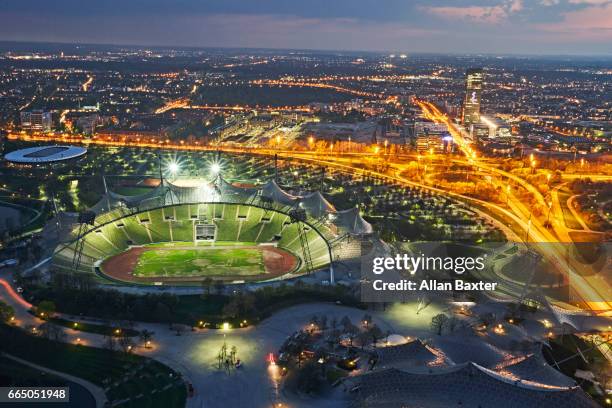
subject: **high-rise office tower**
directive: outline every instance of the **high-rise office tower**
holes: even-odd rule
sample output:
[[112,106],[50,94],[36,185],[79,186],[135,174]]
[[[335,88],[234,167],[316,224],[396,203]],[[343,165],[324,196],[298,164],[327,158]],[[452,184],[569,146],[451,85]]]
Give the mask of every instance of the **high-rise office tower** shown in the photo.
[[471,126],[480,122],[480,109],[481,95],[483,83],[483,73],[481,69],[468,69],[466,73],[466,92],[463,109],[463,123],[468,130]]

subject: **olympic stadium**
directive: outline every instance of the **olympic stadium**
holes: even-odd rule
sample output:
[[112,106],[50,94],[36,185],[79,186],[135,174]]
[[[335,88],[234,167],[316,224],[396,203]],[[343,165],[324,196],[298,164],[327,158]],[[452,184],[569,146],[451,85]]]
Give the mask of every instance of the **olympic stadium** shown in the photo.
[[200,285],[202,280],[209,278],[227,283],[265,282],[298,277],[326,268],[330,273],[329,280],[334,281],[333,263],[361,257],[363,244],[372,233],[372,226],[361,217],[357,208],[339,211],[317,191],[296,195],[285,192],[273,179],[261,185],[234,186],[218,175],[211,181],[200,178],[165,180],[149,192],[134,196],[121,195],[107,188],[99,202],[87,211],[64,218],[63,227],[67,232],[53,253],[52,266],[59,271],[94,274],[103,283],[147,285]]
[[26,148],[13,151],[5,155],[5,160],[13,163],[27,165],[47,164],[73,160],[79,158],[87,153],[87,149],[83,147],[77,146],[45,145]]

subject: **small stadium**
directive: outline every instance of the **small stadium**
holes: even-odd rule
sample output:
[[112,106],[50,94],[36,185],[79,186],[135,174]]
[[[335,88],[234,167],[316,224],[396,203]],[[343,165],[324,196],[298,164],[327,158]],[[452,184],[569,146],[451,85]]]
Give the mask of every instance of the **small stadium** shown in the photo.
[[362,239],[372,233],[372,227],[360,215],[356,208],[338,212],[318,191],[294,195],[285,191],[273,179],[259,185],[235,185],[218,176],[211,181],[205,179],[161,180],[158,186],[143,194],[129,196],[118,194],[107,188],[99,202],[87,211],[72,215],[72,220],[62,220],[68,236],[55,249],[52,260],[55,270],[73,273],[91,274],[100,282],[108,284],[166,286],[198,286],[211,281],[232,284],[271,282],[303,276],[325,269],[329,270],[332,281],[334,262],[358,258],[361,254]]

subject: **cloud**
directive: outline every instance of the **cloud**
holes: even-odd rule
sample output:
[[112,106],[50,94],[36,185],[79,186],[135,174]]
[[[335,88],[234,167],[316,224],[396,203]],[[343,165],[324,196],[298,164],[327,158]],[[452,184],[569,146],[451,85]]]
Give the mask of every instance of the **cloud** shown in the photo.
[[588,2],[596,2],[599,0],[571,0],[574,1],[582,1],[582,4],[592,4],[588,7],[578,10],[563,12],[561,21],[553,23],[539,24],[535,26],[541,30],[547,32],[562,35],[564,40],[576,42],[591,40],[612,42],[612,1],[607,1],[601,4],[587,3]]
[[604,5],[611,4],[612,2],[611,0],[569,0],[570,5],[571,4],[578,5]]
[[491,6],[425,6],[420,8],[430,14],[449,20],[465,20],[489,24],[497,24],[507,20],[510,15],[517,13],[524,9],[522,0],[510,0]]

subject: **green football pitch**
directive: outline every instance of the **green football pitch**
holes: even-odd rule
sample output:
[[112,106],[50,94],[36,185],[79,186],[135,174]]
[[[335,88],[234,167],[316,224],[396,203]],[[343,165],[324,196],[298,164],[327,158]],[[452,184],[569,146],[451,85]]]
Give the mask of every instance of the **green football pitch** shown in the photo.
[[220,276],[246,276],[264,274],[265,270],[262,250],[258,248],[204,247],[184,249],[180,248],[150,248],[140,254],[133,275],[139,277],[167,277]]

